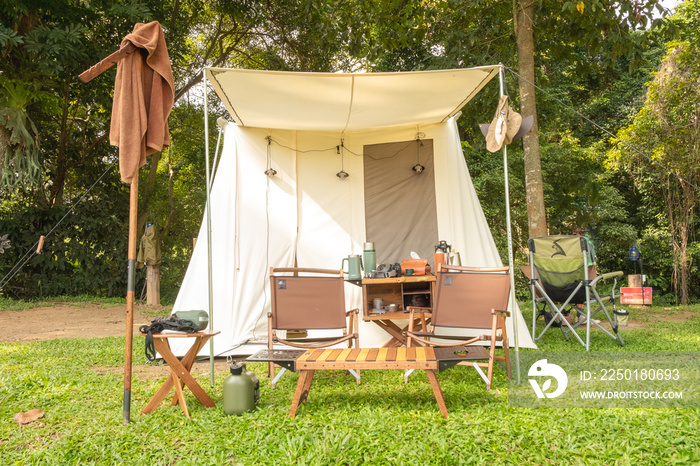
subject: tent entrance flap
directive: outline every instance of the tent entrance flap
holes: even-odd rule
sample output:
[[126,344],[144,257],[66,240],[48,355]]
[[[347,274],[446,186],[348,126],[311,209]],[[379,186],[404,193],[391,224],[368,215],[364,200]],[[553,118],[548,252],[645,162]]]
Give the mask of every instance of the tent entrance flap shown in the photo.
[[363,151],[364,161],[365,220],[367,241],[374,242],[377,253],[377,264],[399,262],[410,257],[410,252],[414,251],[431,262],[434,246],[438,241],[438,235],[434,167],[433,148],[433,139],[420,140],[365,145]]

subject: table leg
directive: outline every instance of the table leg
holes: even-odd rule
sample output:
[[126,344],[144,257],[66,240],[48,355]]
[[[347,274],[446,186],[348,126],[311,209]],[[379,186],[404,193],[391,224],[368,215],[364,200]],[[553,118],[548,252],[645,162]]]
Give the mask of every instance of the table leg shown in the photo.
[[385,331],[393,337],[382,346],[387,348],[392,347],[397,347],[405,345],[406,340],[403,334],[406,328],[402,329],[390,320],[373,320],[374,323],[379,326]]
[[[197,337],[194,343],[186,355],[179,361],[186,370],[189,374],[197,355],[201,349],[207,342],[209,338]],[[171,406],[177,405],[178,399],[175,394],[171,402]],[[170,348],[169,343],[168,344],[168,348]]]
[[[204,406],[210,407],[214,407],[215,404],[193,377],[188,370],[173,354],[167,344],[160,346],[164,346],[163,351],[159,348],[158,339],[154,339],[155,347],[158,352],[162,355],[164,359],[177,374],[179,378],[191,391]],[[192,346],[197,349],[194,351],[190,350],[189,354],[196,355],[203,345],[207,342],[208,338],[201,337],[201,341]],[[194,355],[190,360],[186,361],[191,368],[194,361]]]
[[[153,397],[149,401],[140,414],[148,414],[154,411],[164,399],[170,391],[174,384],[174,381],[176,377],[176,373],[170,368],[171,374],[164,382]],[[154,338],[154,346],[164,344],[158,338]],[[169,346],[166,340],[165,345],[171,353]]]
[[294,418],[296,414],[299,404],[305,401],[309,391],[315,370],[301,370],[295,391],[289,413],[290,418]]
[[[215,404],[189,372],[197,354],[206,343],[210,337],[197,337],[195,342],[181,362],[172,352],[166,338],[154,338],[154,345],[156,350],[170,367],[171,371],[171,376],[166,379],[161,387],[151,399],[140,414],[147,414],[153,412],[160,404],[170,391],[173,386],[176,385],[175,380],[182,380],[202,404],[208,407],[214,407]],[[178,403],[179,398],[176,387],[176,392],[173,405]]]
[[427,375],[434,394],[439,407],[443,418],[447,419],[448,413],[445,403],[444,399],[444,395],[436,375],[433,370],[426,370]]
[[[408,329],[408,325],[403,328],[401,328],[392,321],[390,320],[373,320],[374,323],[379,326],[393,337],[382,346],[388,348],[395,347],[406,346],[406,338],[404,334]],[[430,318],[426,319],[426,325],[424,326],[421,318],[417,317],[415,319],[418,323],[417,327],[414,327],[414,331],[418,331],[425,330],[425,328],[430,321]]]
[[189,418],[189,415],[182,388],[179,378],[178,379],[177,374],[171,371],[171,377],[175,386],[176,392],[175,398],[179,402],[181,409],[185,415]]

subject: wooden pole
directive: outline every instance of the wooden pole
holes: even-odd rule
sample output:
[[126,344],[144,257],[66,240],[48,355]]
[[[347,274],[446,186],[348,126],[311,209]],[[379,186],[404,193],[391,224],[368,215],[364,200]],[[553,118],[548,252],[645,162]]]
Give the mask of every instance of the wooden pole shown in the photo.
[[125,351],[124,374],[124,389],[123,422],[126,426],[130,421],[131,393],[133,333],[133,326],[135,291],[135,276],[137,232],[136,233],[137,222],[138,200],[138,171],[131,182],[130,193],[129,222],[128,245],[128,280],[126,300],[126,328]]
[[130,42],[101,61],[79,75],[79,77],[85,84],[108,69],[138,48]]

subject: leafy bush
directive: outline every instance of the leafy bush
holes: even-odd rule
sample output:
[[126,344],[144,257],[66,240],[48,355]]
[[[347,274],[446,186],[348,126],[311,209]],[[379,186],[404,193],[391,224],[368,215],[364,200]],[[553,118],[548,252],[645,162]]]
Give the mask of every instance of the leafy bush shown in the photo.
[[98,296],[123,296],[126,290],[127,246],[127,207],[125,195],[84,200],[51,234],[47,234],[69,211],[70,205],[58,206],[48,210],[17,203],[0,218],[0,231],[6,231],[13,247],[3,255],[0,272],[4,277],[28,253],[32,254],[40,235],[47,235],[43,250],[40,254],[33,255],[29,261],[3,289],[3,294],[26,299],[34,299],[46,296],[91,294]]

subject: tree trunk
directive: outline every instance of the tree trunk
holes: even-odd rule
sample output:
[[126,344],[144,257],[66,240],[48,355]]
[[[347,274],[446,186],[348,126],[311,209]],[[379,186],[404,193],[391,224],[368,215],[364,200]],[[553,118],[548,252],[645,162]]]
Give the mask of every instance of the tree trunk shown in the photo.
[[9,130],[7,130],[4,126],[0,126],[0,180],[2,180],[2,176],[4,168],[5,162],[6,150],[9,144],[10,134]]
[[528,214],[528,231],[529,237],[547,236],[546,215],[544,201],[537,116],[535,86],[534,42],[533,33],[534,7],[535,2],[531,0],[521,0],[517,9],[516,23],[515,28],[518,54],[519,82],[519,88],[521,108],[521,115],[526,116],[532,115],[534,120],[532,128],[523,139],[527,210]]
[[682,305],[688,305],[690,300],[689,291],[689,283],[688,282],[691,264],[688,254],[688,244],[690,240],[690,232],[693,227],[694,208],[696,196],[695,189],[686,183],[682,183],[683,213],[683,222],[684,224],[679,232],[680,234],[680,296]]
[[680,187],[674,187],[678,181],[671,179],[670,175],[666,174],[663,193],[664,201],[666,206],[672,250],[673,264],[672,283],[676,304],[689,305],[689,297],[688,282],[691,262],[688,255],[688,245],[690,238],[690,232],[693,226],[695,199],[695,189],[682,181]]
[[60,127],[59,144],[56,156],[56,163],[54,179],[50,190],[49,201],[49,206],[61,205],[64,203],[63,196],[64,187],[66,182],[66,178],[69,168],[66,148],[68,137],[67,123],[70,104],[70,89],[69,82],[66,80],[63,87],[63,102]]

